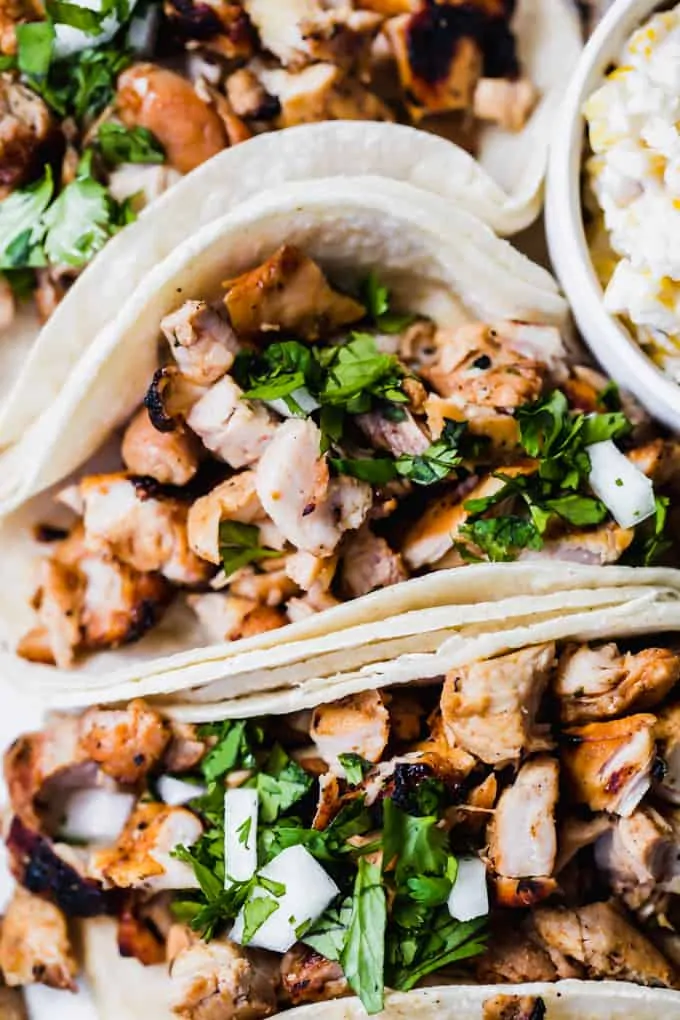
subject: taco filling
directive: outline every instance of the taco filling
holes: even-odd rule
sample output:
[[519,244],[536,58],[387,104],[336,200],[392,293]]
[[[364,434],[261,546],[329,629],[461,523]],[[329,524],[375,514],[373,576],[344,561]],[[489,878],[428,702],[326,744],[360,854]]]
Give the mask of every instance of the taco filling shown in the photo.
[[38,570],[35,626],[21,638],[17,652],[28,659],[68,667],[86,652],[134,641],[156,624],[173,598],[182,598],[201,622],[206,643],[228,641],[264,632],[421,573],[483,560],[502,561],[542,557],[590,564],[672,562],[674,551],[667,525],[670,496],[677,485],[680,447],[654,433],[648,420],[597,373],[568,359],[557,327],[517,322],[469,323],[450,329],[390,309],[388,290],[372,275],[357,294],[344,293],[299,249],[285,245],[258,267],[224,284],[223,294],[212,303],[192,295],[161,321],[162,363],[149,383],[148,396],[121,436],[119,471],[83,475],[56,497],[77,515],[68,532],[40,528],[38,537],[52,539]]
[[522,128],[537,102],[538,91],[521,70],[511,21],[515,4],[509,0],[475,0],[465,3],[432,3],[428,0],[287,0],[215,0],[208,3],[180,0],[152,3],[41,4],[40,0],[11,0],[0,14],[0,199],[0,293],[3,325],[11,323],[15,300],[32,293],[45,320],[82,269],[116,232],[179,178],[223,150],[261,133],[301,124],[338,120],[397,121],[431,126],[475,151],[480,124],[493,124],[510,133]]
[[[386,987],[406,992],[424,982],[520,983],[568,978],[627,980],[649,986],[678,987],[678,774],[679,708],[673,699],[680,673],[680,656],[673,648],[644,641],[615,644],[544,643],[464,666],[411,688],[370,689],[304,712],[196,726],[165,719],[152,704],[137,700],[117,709],[91,708],[79,716],[51,715],[42,731],[21,736],[6,754],[5,767],[13,814],[6,841],[18,886],[1,928],[0,965],[10,986],[38,980],[59,988],[73,988],[78,966],[69,933],[70,919],[108,915],[116,920],[119,952],[146,965],[165,964],[174,1014],[192,1020],[266,1017],[290,1006],[357,994],[369,1014],[381,1011]],[[526,1015],[504,1012],[491,996],[486,1017]]]

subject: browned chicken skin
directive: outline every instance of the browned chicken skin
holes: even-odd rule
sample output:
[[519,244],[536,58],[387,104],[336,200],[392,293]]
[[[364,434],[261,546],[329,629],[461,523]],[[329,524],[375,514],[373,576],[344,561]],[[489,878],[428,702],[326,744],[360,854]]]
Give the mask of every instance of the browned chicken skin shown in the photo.
[[281,973],[282,989],[294,1006],[334,999],[350,994],[350,989],[339,964],[328,960],[312,949],[298,943],[286,954],[281,962]]
[[15,890],[0,927],[0,967],[6,983],[11,987],[37,982],[56,988],[75,990],[75,980],[77,965],[69,939],[65,917],[56,906],[36,896],[19,886]]
[[98,763],[104,772],[122,784],[133,784],[147,774],[161,758],[170,739],[170,728],[166,721],[154,710],[138,699],[132,702],[124,709],[88,709],[81,718],[79,725],[80,749],[85,757]]
[[546,1014],[545,1005],[541,997],[529,996],[499,995],[486,1000],[483,1004],[483,1011],[482,1020],[543,1020]]

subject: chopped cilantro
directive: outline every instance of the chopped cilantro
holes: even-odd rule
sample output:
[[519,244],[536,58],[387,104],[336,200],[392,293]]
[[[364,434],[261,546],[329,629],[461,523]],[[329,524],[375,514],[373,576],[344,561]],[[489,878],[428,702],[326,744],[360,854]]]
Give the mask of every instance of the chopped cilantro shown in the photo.
[[381,283],[376,272],[372,271],[363,283],[361,290],[361,299],[367,310],[368,316],[372,319],[379,330],[384,333],[391,334],[400,332],[413,321],[413,315],[400,315],[392,311],[390,305],[390,293],[388,288]]
[[272,896],[254,896],[247,900],[243,908],[243,929],[242,940],[244,945],[250,943],[257,932],[271,915],[279,909],[280,904]]
[[331,457],[329,461],[338,473],[347,475],[377,486],[384,485],[398,477],[396,462],[389,457],[357,458]]
[[258,790],[261,820],[265,823],[274,822],[283,813],[287,811],[307,794],[313,785],[312,777],[300,766],[289,757],[280,745],[275,745],[262,769],[254,779],[249,781],[249,785],[254,785]]
[[280,551],[264,547],[259,544],[259,530],[257,526],[229,520],[220,522],[219,529],[219,550],[225,575],[229,577],[244,566],[269,558],[274,558],[281,555]]
[[46,78],[50,67],[56,34],[53,24],[47,20],[16,25],[17,49],[17,62],[20,71],[29,78],[31,84],[36,80],[42,80]]
[[48,164],[42,179],[24,188],[13,191],[0,205],[0,270],[40,266],[45,264],[45,257],[42,245],[45,230],[43,220],[44,214],[53,196],[53,182],[51,170]]
[[461,534],[485,554],[488,559],[494,562],[506,562],[515,559],[519,551],[526,548],[533,549],[540,549],[543,543],[540,533],[532,520],[512,515],[475,520],[462,526]]
[[101,11],[94,10],[76,3],[67,2],[67,0],[46,0],[45,7],[47,13],[53,24],[64,24],[94,36],[101,34],[103,20]]
[[97,144],[105,161],[111,166],[126,163],[151,164],[155,163],[162,164],[165,158],[163,149],[154,135],[147,129],[140,127],[128,128],[121,124],[108,120],[100,125],[97,136]]
[[247,817],[237,829],[237,834],[239,843],[247,848],[249,847],[249,844],[252,826],[252,817]]
[[[205,779],[210,783],[237,768],[253,768],[256,762],[253,750],[253,737],[252,730],[245,721],[234,721],[228,720],[219,724],[209,724],[201,728],[202,736],[217,736],[217,741],[201,761],[201,770]],[[255,732],[255,740],[259,737]]]
[[361,784],[365,774],[372,768],[372,764],[365,759],[361,755],[354,753],[347,753],[338,755],[338,760],[345,773],[345,777],[348,783],[353,786],[357,786]]
[[339,961],[347,939],[347,935],[352,915],[352,896],[347,896],[339,904],[329,907],[313,925],[308,928],[301,940],[327,959],[335,962]]
[[46,231],[44,246],[46,255],[51,263],[79,268],[86,264],[116,231],[116,206],[105,187],[95,179],[92,173],[92,152],[88,151],[81,160],[75,180],[64,189],[44,213],[43,220]]
[[368,1014],[380,1012],[384,1005],[384,985],[385,936],[387,923],[387,906],[380,865],[363,856],[359,861],[352,900],[352,909],[345,942],[340,959],[342,968],[349,985],[361,1000]]
[[390,986],[401,991],[409,991],[427,975],[450,964],[482,953],[485,948],[485,917],[468,922],[457,922],[450,915],[446,906],[438,908],[434,916],[428,914],[428,922],[412,932],[402,932],[397,928],[388,934],[386,980]]
[[369,411],[375,398],[397,403],[409,401],[401,386],[404,372],[393,355],[379,353],[374,337],[365,333],[353,333],[350,342],[319,350],[316,355],[325,371],[325,377],[318,393],[318,399],[323,404],[344,407],[348,413],[357,414]]

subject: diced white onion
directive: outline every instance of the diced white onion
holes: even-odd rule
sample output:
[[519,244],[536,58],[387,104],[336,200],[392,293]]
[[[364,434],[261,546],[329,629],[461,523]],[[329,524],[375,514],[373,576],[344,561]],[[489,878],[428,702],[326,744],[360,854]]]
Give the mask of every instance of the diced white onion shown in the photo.
[[[296,930],[303,924],[317,920],[339,892],[337,885],[316,860],[302,845],[296,845],[286,849],[260,871],[260,875],[285,886],[285,892],[278,900],[278,908],[270,915],[256,932],[249,945],[283,954],[287,952],[297,940]],[[242,909],[234,924],[230,937],[233,941],[241,943],[243,934],[244,913]],[[257,889],[255,896],[267,896],[266,891]]]
[[99,788],[75,790],[67,799],[64,810],[64,818],[59,835],[66,840],[76,840],[90,843],[109,844],[117,840],[135,804],[135,796],[130,793],[125,793]]
[[489,913],[489,905],[486,878],[486,868],[483,861],[477,857],[459,857],[457,875],[448,900],[448,909],[453,918],[462,922],[469,921]]
[[240,787],[225,790],[225,888],[229,888],[233,882],[247,882],[254,874],[257,868],[257,844],[258,792],[254,789]]
[[655,513],[655,504],[653,484],[616,446],[611,439],[588,446],[587,450],[591,463],[589,482],[594,493],[605,505],[621,528],[632,528]]
[[[293,400],[297,403],[304,415],[309,415],[321,406],[309,392],[306,388],[302,387],[293,391],[290,395]],[[283,417],[288,418],[301,416],[290,409],[285,398],[277,398],[266,402],[267,406]]]
[[163,775],[158,780],[157,787],[160,798],[166,804],[172,806],[181,806],[198,797],[202,796],[207,792],[207,788],[200,784],[191,783],[168,775]]
[[[64,24],[55,24],[55,56],[61,60],[87,49],[99,47],[109,42],[118,30],[121,24],[115,13],[111,13],[103,19],[100,25],[101,31],[97,34],[90,34],[80,29]],[[98,11],[102,9],[102,0],[71,0],[75,5],[89,10]],[[130,7],[134,7],[138,0],[131,0]]]

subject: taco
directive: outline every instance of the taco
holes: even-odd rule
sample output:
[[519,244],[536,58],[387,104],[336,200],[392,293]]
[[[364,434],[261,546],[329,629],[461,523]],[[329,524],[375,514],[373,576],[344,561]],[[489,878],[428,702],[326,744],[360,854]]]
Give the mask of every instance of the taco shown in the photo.
[[[151,699],[50,717],[40,731],[21,736],[5,755],[5,771],[13,811],[5,839],[18,885],[0,932],[0,965],[10,986],[41,980],[57,988],[73,988],[81,959],[69,936],[67,917],[84,920],[84,964],[100,1020],[141,1020],[154,1002],[158,1020],[284,1016],[354,1020],[374,1013],[391,1020],[414,1015],[489,1020],[676,1017],[680,1015],[677,886],[680,707],[678,703],[680,603],[653,602],[601,611],[590,624],[570,614],[528,625],[484,651],[473,645],[456,662],[422,658],[406,683],[413,656],[391,661],[350,693],[343,682],[326,683],[306,711],[294,710],[285,694],[271,694],[254,715],[217,716],[201,726],[180,721]],[[39,936],[50,929],[49,954]]]
[[[217,664],[236,651],[229,642],[270,631],[379,589],[369,622],[428,605],[428,581],[416,597],[413,580],[417,575],[478,560],[544,560],[544,590],[581,587],[578,578],[561,585],[551,561],[645,564],[662,555],[673,561],[669,505],[677,480],[678,444],[653,432],[650,422],[591,369],[574,363],[562,341],[565,307],[552,278],[453,205],[442,223],[442,202],[406,184],[372,178],[346,178],[289,184],[253,199],[202,230],[155,267],[79,361],[56,400],[0,463],[0,495],[4,511],[76,471],[58,500],[73,510],[65,534],[40,500],[16,511],[1,530],[10,585],[3,588],[0,616],[21,657],[105,678],[120,665],[116,680],[170,672],[176,665],[163,656],[185,651],[195,665],[212,658]],[[462,604],[531,592],[530,566],[514,591],[466,598],[464,578],[438,604]],[[301,625],[301,635],[327,633],[337,625],[324,616]],[[34,573],[37,547],[31,527],[54,541]],[[407,582],[394,612],[389,588]],[[345,627],[362,621],[360,606],[347,612]]]

